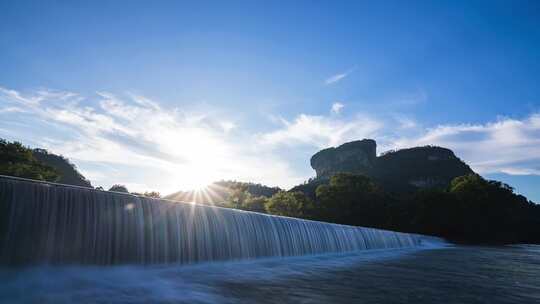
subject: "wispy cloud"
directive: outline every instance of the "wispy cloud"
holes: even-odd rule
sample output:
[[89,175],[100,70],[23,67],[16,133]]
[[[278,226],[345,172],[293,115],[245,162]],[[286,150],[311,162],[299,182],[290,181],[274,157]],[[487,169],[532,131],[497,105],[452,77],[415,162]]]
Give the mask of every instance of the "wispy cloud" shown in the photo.
[[340,114],[341,110],[345,107],[345,105],[339,102],[335,102],[334,104],[333,102],[331,109],[331,113],[336,114]]
[[21,108],[17,107],[7,107],[0,109],[0,113],[10,113],[23,112],[25,111]]
[[383,124],[379,121],[366,116],[358,116],[353,119],[347,120],[337,119],[325,116],[320,116],[304,114],[300,114],[294,120],[290,121],[282,119],[282,125],[279,129],[259,135],[259,143],[270,147],[285,146],[308,145],[318,148],[324,148],[334,146],[348,141],[370,137],[376,137],[377,131],[381,130]]
[[328,78],[324,81],[325,85],[330,85],[338,82],[349,76],[354,70],[354,68],[352,68],[347,71],[340,73],[334,75]]
[[429,128],[422,128],[420,124],[412,119],[402,115],[394,115],[384,118],[364,114],[358,115],[351,119],[342,118],[338,116],[317,116],[305,114],[301,114],[291,121],[281,119],[281,128],[260,135],[260,143],[274,148],[281,146],[291,147],[305,145],[320,148],[336,146],[345,142],[365,138],[375,138],[378,142],[380,151],[427,145],[438,145],[452,149],[457,155],[471,165],[474,170],[482,174],[497,173],[504,173],[512,175],[540,175],[540,113],[535,113],[522,119],[502,118],[482,124],[447,124]]
[[[221,179],[247,180],[275,185],[290,186],[301,181],[304,177],[294,177],[287,162],[274,155],[252,149],[252,144],[234,134],[236,124],[229,118],[162,107],[156,102],[143,97],[129,94],[124,97],[107,92],[99,92],[92,98],[83,98],[76,94],[65,92],[52,94],[41,92],[24,93],[1,88],[0,93],[0,115],[16,106],[25,110],[18,119],[30,125],[45,122],[70,132],[63,132],[52,140],[47,136],[51,129],[38,130],[37,145],[64,155],[75,161],[83,171],[96,178],[94,184],[107,186],[113,183],[123,183],[132,185],[142,185],[165,192],[186,189]],[[14,136],[23,141],[28,134],[23,130],[16,130],[0,122],[0,126],[10,130],[10,134],[0,134],[4,136]],[[131,189],[141,191],[150,189]]]
[[397,122],[400,129],[413,129],[418,127],[418,123],[413,119],[412,118],[400,115],[395,115],[394,117]]
[[464,124],[442,125],[428,129],[416,137],[402,138],[395,141],[395,147],[407,147],[419,145],[439,145],[453,149],[458,155],[471,164],[474,169],[481,173],[495,173],[500,172],[515,175],[539,175],[540,169],[540,114],[536,113],[523,119],[501,118],[495,121],[482,124]]
[[226,121],[222,121],[220,124],[221,127],[225,133],[227,133],[236,128],[236,124],[234,122]]
[[[370,113],[357,113],[351,116],[337,115],[343,108],[342,104],[334,103],[328,115],[316,115],[301,113],[288,120],[279,115],[270,116],[276,127],[252,135],[248,132],[238,132],[243,129],[239,122],[226,115],[167,107],[154,100],[131,94],[119,95],[101,91],[94,96],[84,97],[76,93],[47,90],[39,90],[25,93],[0,87],[0,137],[7,137],[46,148],[70,158],[98,185],[108,186],[114,183],[124,183],[136,187],[145,187],[136,191],[156,190],[166,193],[221,179],[237,179],[287,187],[295,185],[313,174],[306,159],[317,150],[364,138],[375,138],[379,144],[379,151],[422,145],[437,145],[448,147],[480,173],[502,172],[515,175],[540,175],[540,112],[521,119],[503,117],[480,124],[443,124],[428,128],[406,115],[392,114],[380,117]],[[298,154],[302,156],[303,161],[298,161]]]

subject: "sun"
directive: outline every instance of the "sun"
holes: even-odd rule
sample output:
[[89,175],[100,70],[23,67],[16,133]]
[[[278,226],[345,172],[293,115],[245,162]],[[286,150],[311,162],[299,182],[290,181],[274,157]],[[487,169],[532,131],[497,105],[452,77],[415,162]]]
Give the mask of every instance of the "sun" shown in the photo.
[[176,172],[174,177],[175,183],[179,184],[185,191],[201,191],[206,190],[211,183],[216,181],[212,172],[203,168],[183,168],[183,170]]
[[[193,129],[188,129],[182,133],[184,137],[182,141],[167,141],[168,147],[167,151],[181,161],[167,169],[171,172],[175,184],[179,185],[184,191],[199,190],[204,190],[212,183],[224,177],[223,167],[230,167],[230,151],[212,134],[205,130]],[[171,134],[162,134],[163,138]],[[189,145],[184,143],[189,141]]]
[[198,192],[203,192],[207,190],[211,182],[203,181],[205,182],[196,182],[192,184],[189,188],[190,189],[193,191]]
[[192,191],[201,191],[206,190],[211,183],[214,182],[211,178],[191,173],[189,177],[184,184],[184,188],[188,189]]

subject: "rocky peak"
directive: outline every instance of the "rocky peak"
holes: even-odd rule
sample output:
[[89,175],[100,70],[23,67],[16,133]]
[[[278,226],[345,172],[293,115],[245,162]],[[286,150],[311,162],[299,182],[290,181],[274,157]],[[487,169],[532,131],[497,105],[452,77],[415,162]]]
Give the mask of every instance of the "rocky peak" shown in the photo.
[[376,158],[376,144],[375,140],[369,139],[365,139],[356,141],[349,142],[335,148],[328,148],[320,151],[311,157],[311,166],[316,172],[318,177],[329,177],[339,172],[363,172],[367,171],[375,165]]
[[381,157],[376,157],[376,142],[371,138],[347,143],[335,148],[324,149],[314,155],[311,159],[311,166],[316,172],[318,178],[326,179],[340,172],[366,175],[393,189],[444,187],[455,177],[473,173],[469,166],[462,161],[449,149],[433,146],[417,147],[384,153]]

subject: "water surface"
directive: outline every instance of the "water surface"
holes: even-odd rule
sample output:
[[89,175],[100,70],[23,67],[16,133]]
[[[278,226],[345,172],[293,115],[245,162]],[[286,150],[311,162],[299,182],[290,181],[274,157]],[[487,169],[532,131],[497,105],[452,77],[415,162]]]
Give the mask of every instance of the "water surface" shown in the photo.
[[108,266],[100,267],[78,266],[48,266],[19,268],[0,271],[0,302],[5,303],[540,303],[540,246],[515,246],[511,247],[451,247],[424,250],[414,249],[380,250],[348,254],[266,259],[238,262],[214,263],[196,265],[130,266]]

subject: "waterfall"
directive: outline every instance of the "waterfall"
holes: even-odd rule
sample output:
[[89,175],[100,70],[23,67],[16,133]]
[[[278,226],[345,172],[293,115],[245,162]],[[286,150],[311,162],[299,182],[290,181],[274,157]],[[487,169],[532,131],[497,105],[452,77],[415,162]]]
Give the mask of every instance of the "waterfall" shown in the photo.
[[426,236],[375,229],[334,224],[255,213],[212,206],[183,203],[78,187],[0,176],[0,264],[12,265],[44,263],[61,264],[71,263],[108,265],[115,264],[190,263],[209,261],[278,256],[289,256],[388,248],[417,247]]

